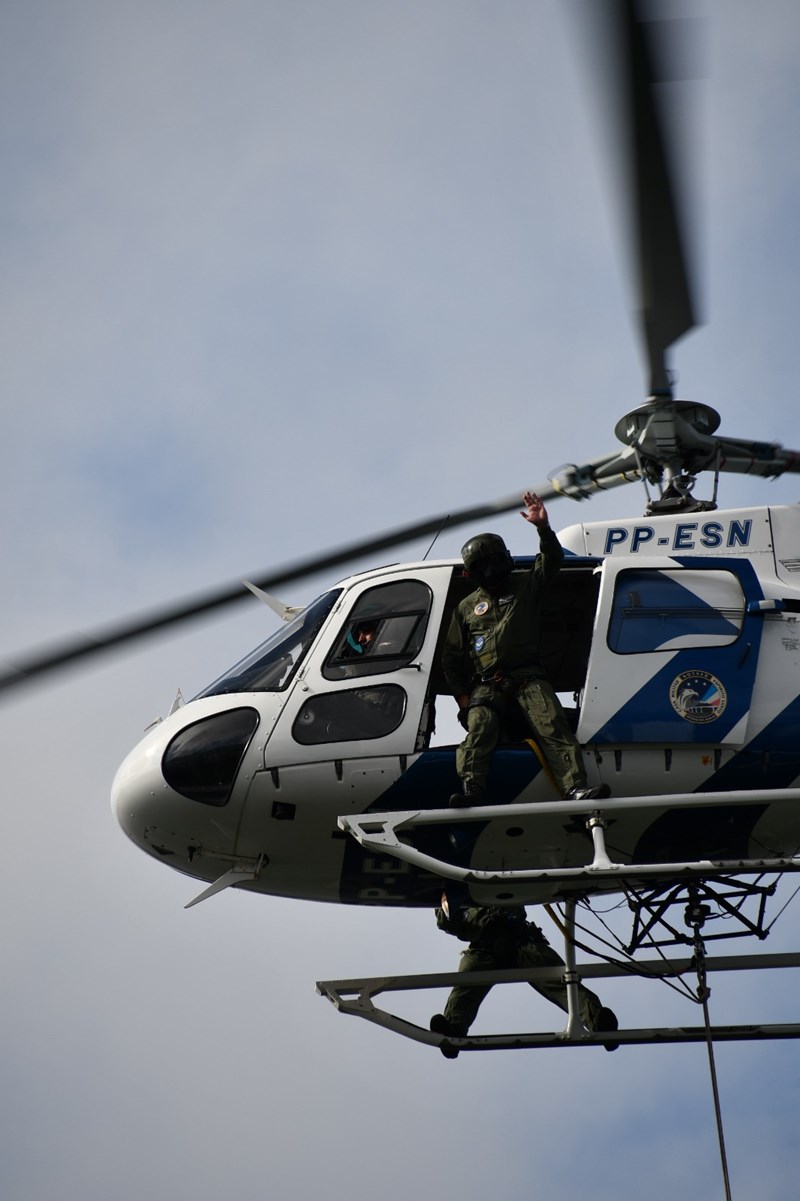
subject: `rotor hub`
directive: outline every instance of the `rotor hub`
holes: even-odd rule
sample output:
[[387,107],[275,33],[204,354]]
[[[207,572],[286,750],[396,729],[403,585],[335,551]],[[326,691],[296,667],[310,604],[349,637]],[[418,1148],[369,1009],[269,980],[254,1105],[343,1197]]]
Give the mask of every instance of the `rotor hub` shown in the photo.
[[710,437],[720,426],[720,415],[710,406],[698,402],[677,401],[653,397],[625,415],[615,425],[615,435],[622,443],[637,448],[648,457],[656,460],[673,446],[679,454],[683,443],[694,449],[702,439]]

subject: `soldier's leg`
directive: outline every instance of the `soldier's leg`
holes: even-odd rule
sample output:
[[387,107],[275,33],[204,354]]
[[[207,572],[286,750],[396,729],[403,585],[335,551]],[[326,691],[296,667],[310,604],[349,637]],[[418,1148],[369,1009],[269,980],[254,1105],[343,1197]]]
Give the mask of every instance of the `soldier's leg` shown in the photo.
[[571,789],[585,789],[586,777],[581,749],[571,729],[557,696],[547,680],[537,679],[524,683],[517,693],[517,700],[537,738],[539,744],[562,795],[566,795]]
[[[523,968],[548,967],[564,967],[564,961],[560,956],[549,944],[542,933],[539,938],[534,937],[520,946],[517,957],[518,967]],[[603,1006],[599,998],[582,984],[578,984],[579,1009],[581,1020],[587,1029],[594,1030],[601,1010]],[[568,1004],[566,986],[561,980],[530,982],[533,988],[564,1011],[568,1013]]]
[[467,792],[484,790],[493,752],[500,734],[500,718],[493,704],[493,689],[479,685],[472,693],[468,710],[468,732],[456,752],[456,770]]
[[[491,989],[491,985],[483,986],[467,986],[455,985],[451,992],[444,1009],[444,1017],[453,1028],[453,1032],[461,1036],[466,1034],[477,1016],[481,1004]],[[494,958],[488,951],[469,948],[461,954],[458,972],[493,970],[497,965]]]

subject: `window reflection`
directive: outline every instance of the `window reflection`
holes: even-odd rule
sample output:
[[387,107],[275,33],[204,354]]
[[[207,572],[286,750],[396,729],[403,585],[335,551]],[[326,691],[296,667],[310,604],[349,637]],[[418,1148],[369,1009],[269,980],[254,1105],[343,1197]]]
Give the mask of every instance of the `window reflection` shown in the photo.
[[397,684],[383,684],[318,695],[307,700],[299,711],[294,723],[292,733],[296,741],[303,745],[372,739],[383,737],[393,732],[402,723],[406,704],[406,693]]
[[324,621],[341,593],[341,589],[336,589],[322,595],[304,610],[288,624],[198,695],[200,697],[239,692],[264,691],[280,691],[287,687],[314,641]]
[[165,780],[174,790],[191,799],[207,805],[222,806],[226,804],[235,780],[242,758],[259,721],[258,713],[249,707],[213,715],[194,723],[179,733],[170,741],[162,760],[162,770]]

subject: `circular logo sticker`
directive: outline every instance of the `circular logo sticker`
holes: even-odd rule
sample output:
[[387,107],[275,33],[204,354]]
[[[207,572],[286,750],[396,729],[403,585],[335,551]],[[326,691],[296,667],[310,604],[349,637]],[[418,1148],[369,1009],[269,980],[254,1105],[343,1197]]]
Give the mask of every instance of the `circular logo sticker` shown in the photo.
[[474,609],[474,614],[477,616],[481,616],[485,614],[488,610],[490,606],[488,601],[483,600],[477,603]]
[[669,690],[669,696],[672,706],[679,716],[688,721],[699,724],[709,723],[720,717],[725,710],[727,703],[727,693],[720,680],[711,673],[701,670],[691,670],[682,673],[673,680]]

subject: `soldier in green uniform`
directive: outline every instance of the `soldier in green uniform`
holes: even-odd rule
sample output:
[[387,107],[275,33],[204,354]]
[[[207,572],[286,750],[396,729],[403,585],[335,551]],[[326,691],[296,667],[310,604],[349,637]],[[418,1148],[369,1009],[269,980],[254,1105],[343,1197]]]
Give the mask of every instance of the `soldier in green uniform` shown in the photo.
[[501,537],[495,534],[480,534],[470,539],[461,550],[468,574],[480,586],[455,609],[443,649],[443,671],[459,706],[459,719],[468,733],[456,752],[456,767],[464,790],[450,799],[453,806],[488,803],[486,780],[504,716],[518,707],[533,732],[564,799],[584,800],[609,796],[608,785],[588,789],[581,750],[539,659],[542,600],[548,584],[559,572],[564,552],[549,522],[544,504],[535,494],[526,491],[521,515],[538,529],[541,550],[529,572],[512,574],[514,563]]
[[[521,907],[500,908],[496,907],[449,908],[443,896],[443,907],[435,911],[439,928],[470,944],[461,954],[459,972],[505,969],[565,966],[562,959],[550,946],[541,930],[526,919],[525,909]],[[465,1037],[476,1017],[480,1006],[492,986],[456,985],[451,992],[443,1013],[433,1015],[429,1026],[433,1032],[452,1037]],[[578,993],[581,1020],[589,1031],[611,1032],[619,1027],[614,1012],[603,1006],[597,996],[580,983]],[[568,1010],[566,986],[558,981],[541,980],[530,984],[535,990],[564,1010]],[[439,1047],[446,1058],[457,1058],[458,1049],[445,1040]],[[609,1042],[604,1045],[608,1051],[616,1050],[618,1043]]]

